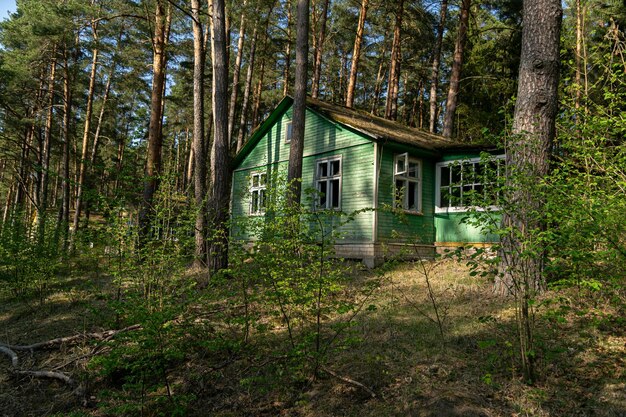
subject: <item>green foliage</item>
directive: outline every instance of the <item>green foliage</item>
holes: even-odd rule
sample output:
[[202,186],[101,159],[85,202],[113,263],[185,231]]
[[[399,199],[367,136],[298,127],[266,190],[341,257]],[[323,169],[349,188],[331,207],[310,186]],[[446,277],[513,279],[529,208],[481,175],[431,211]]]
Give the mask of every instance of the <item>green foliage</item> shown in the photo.
[[[183,232],[191,229],[193,209],[184,207],[181,197],[174,192],[169,179],[165,178],[154,202],[154,215],[151,234],[141,247],[137,245],[137,227],[123,208],[113,209],[105,232],[110,245],[106,249],[117,289],[116,297],[109,302],[109,308],[115,312],[116,327],[139,326],[136,330],[124,332],[107,342],[108,348],[106,354],[94,358],[90,366],[101,376],[106,378],[114,385],[123,389],[124,395],[109,399],[107,407],[109,411],[121,415],[133,415],[144,406],[157,411],[157,415],[184,415],[186,404],[193,399],[185,394],[178,395],[169,372],[186,358],[197,339],[189,337],[190,318],[189,311],[192,305],[198,301],[194,280],[189,278],[185,272],[193,250],[193,235]],[[143,400],[139,403],[135,402],[139,395]]]
[[2,237],[0,241],[0,290],[7,289],[13,296],[26,300],[36,298],[42,305],[50,292],[55,282],[55,277],[63,263],[53,237],[58,233],[55,226],[48,224],[45,231],[44,245],[39,244],[30,236],[34,236],[34,225],[31,229],[24,221],[22,213],[14,213],[2,228]]
[[[238,283],[245,313],[242,319],[243,341],[247,342],[252,336],[263,337],[278,332],[280,341],[275,347],[275,353],[282,352],[287,359],[291,377],[298,379],[314,374],[336,349],[341,349],[359,341],[352,335],[353,319],[364,308],[367,299],[377,284],[368,285],[358,299],[355,293],[345,301],[348,288],[349,266],[333,255],[337,232],[341,225],[351,221],[357,213],[347,214],[331,210],[316,211],[308,209],[309,202],[294,206],[286,198],[287,188],[284,181],[275,176],[269,183],[266,196],[265,215],[234,220],[231,244],[231,267],[225,273]],[[253,242],[238,239],[238,232],[245,236],[253,236]],[[306,200],[315,201],[314,192],[308,192],[313,197]]]

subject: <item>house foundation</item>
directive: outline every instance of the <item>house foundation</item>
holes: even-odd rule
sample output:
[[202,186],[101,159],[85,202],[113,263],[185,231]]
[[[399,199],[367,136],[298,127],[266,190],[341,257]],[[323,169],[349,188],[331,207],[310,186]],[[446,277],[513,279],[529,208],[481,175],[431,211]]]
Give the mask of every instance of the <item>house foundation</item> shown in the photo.
[[348,243],[344,244],[335,244],[335,256],[347,259],[360,259],[367,268],[373,268],[381,265],[385,260],[390,259],[415,260],[416,259],[433,259],[436,254],[436,249],[434,245],[403,243]]

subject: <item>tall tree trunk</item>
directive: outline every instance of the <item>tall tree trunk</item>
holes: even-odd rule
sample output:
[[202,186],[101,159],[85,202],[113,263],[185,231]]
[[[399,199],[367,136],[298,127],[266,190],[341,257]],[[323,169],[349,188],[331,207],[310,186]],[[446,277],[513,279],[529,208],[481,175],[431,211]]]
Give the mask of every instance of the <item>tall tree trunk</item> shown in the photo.
[[110,92],[113,76],[116,70],[117,64],[114,62],[108,75],[107,80],[103,94],[102,101],[97,121],[96,129],[94,133],[93,143],[89,160],[89,164],[92,170],[95,167],[98,151],[103,123],[106,106]]
[[234,146],[233,139],[233,135],[236,111],[236,106],[239,89],[239,82],[244,45],[244,39],[246,26],[245,9],[247,1],[244,0],[242,10],[240,21],[240,26],[238,42],[238,46],[234,69],[230,102],[228,120],[228,138],[230,147]]
[[252,123],[254,127],[259,123],[260,115],[260,108],[262,96],[264,81],[266,61],[265,55],[262,55],[261,63],[260,68],[258,74],[258,78],[257,83],[254,94],[254,102],[252,114]]
[[560,0],[525,0],[523,10],[522,44],[518,88],[511,136],[507,139],[507,183],[509,191],[505,200],[508,209],[503,212],[503,230],[512,230],[502,240],[500,273],[496,283],[496,290],[502,293],[513,293],[518,303],[517,311],[520,348],[524,378],[530,382],[534,380],[534,359],[529,353],[533,348],[531,307],[530,302],[537,292],[546,288],[543,273],[545,250],[538,234],[544,227],[544,201],[536,185],[549,173],[549,163],[553,140],[555,136],[555,119],[558,109],[559,47],[562,12]]
[[417,125],[421,130],[423,128],[424,116],[424,95],[425,93],[424,80],[420,80],[419,97],[419,106],[418,113],[419,117]]
[[342,52],[340,59],[340,67],[338,87],[338,102],[345,102],[346,100],[345,91],[347,90],[343,87],[346,85],[346,80],[347,76],[346,75],[348,71],[347,68],[347,63],[348,61],[346,52]]
[[319,33],[313,35],[315,40],[316,40],[314,48],[314,61],[312,87],[312,97],[317,99],[319,95],[322,64],[324,41],[325,43],[326,29],[326,25],[330,0],[323,0],[323,4],[319,22]]
[[4,231],[7,230],[9,219],[9,214],[11,211],[11,203],[14,198],[14,194],[15,190],[20,187],[17,179],[13,182],[12,182],[7,194],[5,205],[2,218],[2,223],[0,226],[0,237],[4,236]]
[[[187,185],[193,182],[194,164],[194,155],[193,142],[191,146],[186,154],[187,158],[186,157],[185,174],[185,184]],[[185,132],[188,138],[188,131]],[[194,189],[194,196],[195,194],[195,187]],[[205,152],[205,149],[202,150]]]
[[[585,17],[586,9],[583,5],[583,0],[576,0],[576,34],[575,57],[575,108],[578,109],[581,107],[581,101],[584,89],[586,94],[586,71],[584,70],[586,63],[586,58],[585,60],[586,52],[584,43],[585,41],[584,37]],[[585,72],[585,87],[583,87],[583,72]]]
[[[88,172],[85,178],[85,186],[89,187],[89,183],[93,183],[93,172],[96,166],[96,160],[98,152],[100,136],[104,118],[104,114],[110,91],[113,75],[116,69],[115,61],[110,70],[104,92],[102,102],[94,135],[93,142],[89,159],[89,164],[90,172]],[[121,162],[123,154],[123,144],[122,146],[122,153],[118,155],[118,164],[119,168],[117,172],[121,172]],[[85,213],[86,220],[88,225],[90,215],[89,206],[88,204]],[[128,136],[128,122],[126,125],[126,136]],[[113,189],[117,190],[117,178]]]
[[429,101],[430,106],[429,121],[429,131],[432,133],[436,133],[437,110],[437,94],[439,79],[440,62],[443,40],[443,36],[447,12],[448,0],[442,0],[440,8],[439,23],[437,29],[437,36],[433,53],[433,58],[431,72],[430,94]]
[[305,126],[308,59],[309,6],[309,0],[297,0],[297,7],[296,46],[296,66],[292,123],[292,139],[290,144],[290,148],[288,172],[288,181],[290,188],[288,196],[289,201],[295,205],[300,203],[302,168],[302,163],[304,144]]
[[388,82],[388,86],[386,103],[385,118],[392,120],[397,120],[397,113],[400,75],[401,53],[402,20],[404,9],[404,0],[400,0],[398,4],[398,8],[396,12],[396,16],[394,29],[394,33],[390,63],[390,68]]
[[252,84],[252,79],[254,68],[258,25],[255,25],[250,46],[250,48],[244,92],[243,96],[240,120],[236,151],[238,153],[243,146],[245,134],[246,134],[249,101]]
[[123,164],[123,160],[125,155],[125,151],[126,143],[129,137],[131,128],[131,120],[130,113],[133,111],[136,97],[136,95],[132,95],[129,110],[124,112],[124,117],[122,125],[124,125],[124,132],[122,136],[118,138],[117,162],[116,167],[116,175],[114,185],[114,192],[118,192],[119,186],[120,178],[122,174]]
[[72,97],[70,85],[71,79],[70,62],[68,58],[68,52],[66,48],[64,50],[64,66],[63,89],[63,115],[62,136],[63,140],[62,155],[62,201],[59,207],[59,212],[57,230],[60,234],[62,241],[63,250],[67,249],[67,243],[69,223],[70,201],[70,129],[71,118]]
[[368,0],[361,0],[361,4],[355,40],[352,55],[351,66],[348,86],[347,91],[346,106],[350,108],[354,107],[354,98],[355,92],[361,51],[364,29],[368,7]]
[[214,273],[227,266],[227,258],[228,252],[227,241],[228,235],[227,226],[229,202],[230,182],[228,129],[228,104],[227,100],[228,72],[226,57],[225,9],[224,0],[214,0],[212,17],[213,83],[213,98],[212,96],[214,132],[211,165],[211,187],[209,213],[211,217],[213,229],[215,234],[211,241],[209,251],[209,270]]
[[384,76],[386,72],[385,63],[385,58],[387,42],[387,34],[386,32],[381,45],[381,51],[379,57],[379,63],[372,102],[371,113],[373,115],[378,115],[378,107],[382,90]]
[[148,235],[153,208],[152,206],[154,195],[158,189],[161,171],[161,162],[163,138],[162,133],[163,103],[163,94],[165,85],[166,57],[165,47],[167,42],[167,36],[168,28],[171,17],[171,10],[168,6],[166,11],[162,0],[157,0],[155,9],[154,32],[152,43],[153,49],[153,70],[149,125],[148,132],[148,145],[143,194],[141,209],[139,215],[140,238],[145,241]]
[[[36,124],[34,120],[26,129],[20,155],[19,167],[17,174],[19,183],[15,193],[15,201],[14,206],[16,210],[25,210],[25,198],[28,194],[28,189],[31,182],[28,173],[28,162],[30,154],[30,149],[35,136]],[[44,79],[42,78],[35,102],[38,103],[44,93]],[[33,120],[36,113],[35,107],[29,113],[29,117]]]
[[37,212],[37,228],[38,242],[42,247],[45,242],[45,234],[48,200],[49,165],[50,159],[50,152],[53,116],[54,97],[55,93],[54,91],[56,71],[56,47],[52,51],[53,58],[50,65],[50,69],[48,85],[48,106],[43,138],[40,148],[40,162],[41,170],[38,187]]
[[[95,83],[99,51],[96,47],[92,51],[92,58],[85,114],[85,120],[83,132],[81,155],[79,167],[79,171],[76,194],[75,209],[73,220],[72,236],[78,231],[81,212],[83,189],[85,184],[86,168],[86,162],[88,151],[89,136],[91,125],[91,120],[93,109],[93,100],[95,88]],[[93,28],[94,40],[96,40],[96,28]]]
[[444,117],[442,135],[448,138],[452,136],[454,120],[457,105],[463,59],[464,49],[467,37],[468,24],[471,5],[471,0],[462,0],[460,14],[459,27],[455,47],[454,56],[450,79],[448,94],[446,104],[446,110]]
[[288,94],[290,85],[290,68],[291,64],[292,30],[292,5],[291,0],[286,0],[287,18],[286,39],[285,52],[285,66],[284,71],[283,92],[283,96],[286,96]]
[[[206,215],[204,208],[206,193],[207,168],[205,151],[204,116],[204,74],[205,56],[203,30],[200,21],[200,0],[191,0],[191,5],[193,32],[194,55],[193,88],[194,111],[193,118],[193,149],[195,161],[194,180],[194,196],[196,205],[195,234],[195,247],[194,266],[199,267],[204,267],[206,258],[206,247],[205,238],[207,230]],[[236,90],[236,86],[232,87]]]

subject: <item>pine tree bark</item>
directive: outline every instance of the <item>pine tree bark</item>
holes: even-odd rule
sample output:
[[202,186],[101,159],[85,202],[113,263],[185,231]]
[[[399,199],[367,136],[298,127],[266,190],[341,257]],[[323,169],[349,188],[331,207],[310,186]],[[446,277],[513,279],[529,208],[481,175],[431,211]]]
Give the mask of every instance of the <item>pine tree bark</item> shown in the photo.
[[[562,12],[560,0],[526,0],[524,4],[523,19],[522,45],[518,88],[511,136],[506,143],[508,178],[512,190],[508,196],[507,205],[516,208],[511,212],[505,212],[503,216],[503,225],[519,232],[503,239],[501,269],[503,276],[496,281],[496,290],[501,293],[510,293],[516,290],[517,279],[521,275],[527,278],[529,286],[540,291],[545,287],[542,256],[522,256],[527,243],[522,240],[543,227],[541,220],[536,214],[542,212],[544,202],[530,186],[548,174],[552,145],[556,130],[555,120],[558,107],[559,55],[559,46]],[[521,184],[516,183],[523,180]]]
[[576,0],[576,34],[575,57],[575,108],[578,109],[581,107],[581,102],[583,91],[583,67],[586,60],[584,58],[585,53],[584,40],[585,12],[585,8],[582,4],[582,0]]
[[452,136],[453,130],[454,118],[458,101],[458,95],[460,87],[460,80],[463,61],[464,49],[467,37],[468,24],[471,5],[471,0],[462,0],[460,14],[459,27],[456,41],[452,68],[450,78],[449,88],[446,103],[446,110],[444,116],[442,135],[448,138]]
[[288,95],[290,84],[290,69],[291,65],[292,31],[292,5],[291,0],[286,0],[287,18],[286,36],[285,55],[285,66],[284,70],[283,91],[283,96]]
[[233,134],[235,122],[236,108],[237,101],[239,90],[239,81],[241,69],[244,45],[244,40],[246,28],[245,8],[248,1],[244,0],[241,14],[239,35],[237,47],[237,54],[235,60],[235,64],[233,72],[233,77],[229,109],[228,122],[228,137],[230,146],[234,146],[233,139]]
[[371,112],[372,115],[378,115],[378,107],[382,90],[383,79],[386,72],[385,63],[385,59],[387,40],[387,33],[385,33],[381,47],[381,51],[379,57],[379,64],[375,84],[374,92],[372,101]]
[[350,73],[347,91],[346,103],[346,107],[352,108],[354,105],[354,99],[358,72],[364,29],[368,7],[368,0],[361,0],[361,4],[355,40],[353,48]]
[[545,290],[545,278],[543,274],[545,250],[540,233],[545,228],[544,199],[537,186],[549,171],[549,163],[555,131],[555,120],[558,108],[559,57],[559,47],[562,12],[560,0],[524,0],[522,44],[517,97],[511,136],[507,140],[506,146],[507,178],[507,190],[504,198],[506,206],[502,218],[502,229],[510,232],[501,238],[500,270],[495,283],[495,290],[502,294],[512,294],[516,302],[516,318],[518,334],[518,346],[524,379],[531,384],[536,380],[535,356],[530,353],[535,350],[534,331],[531,301],[536,299],[537,293]]
[[200,0],[191,0],[191,8],[193,32],[194,58],[193,81],[193,100],[194,104],[193,123],[193,156],[195,160],[195,168],[193,177],[194,185],[194,195],[196,207],[195,232],[195,246],[194,267],[206,267],[206,250],[205,237],[207,232],[206,215],[204,208],[206,196],[207,164],[206,166],[204,121],[204,67],[205,63],[204,36],[203,30],[200,20]]
[[240,120],[236,151],[238,153],[244,145],[244,138],[247,132],[248,110],[251,89],[252,87],[252,79],[254,68],[256,47],[257,39],[258,25],[255,25],[251,41],[248,62],[248,66],[242,103]]
[[323,0],[323,4],[319,22],[319,32],[314,35],[315,44],[314,47],[314,61],[312,87],[312,98],[318,98],[319,94],[322,68],[323,50],[326,34],[326,25],[330,0]]
[[212,99],[214,131],[211,165],[211,188],[209,210],[214,235],[210,241],[209,254],[209,270],[214,273],[227,266],[228,247],[227,243],[228,233],[227,226],[229,202],[230,180],[228,130],[228,104],[227,99],[228,77],[225,24],[225,7],[224,0],[214,0],[212,13],[213,87],[213,95]]
[[397,116],[399,89],[401,56],[402,19],[404,11],[404,0],[400,0],[398,4],[398,8],[396,12],[396,16],[394,29],[394,33],[390,63],[390,68],[388,80],[388,86],[386,103],[385,118],[392,120],[396,120]]
[[[104,115],[106,107],[110,93],[112,82],[113,76],[115,73],[117,66],[115,62],[113,62],[109,73],[107,77],[107,81],[104,90],[100,110],[97,121],[96,128],[94,132],[94,137],[89,160],[89,164],[91,168],[95,167],[99,147],[102,128],[104,119]],[[120,155],[119,161],[121,161],[121,157]]]
[[[91,119],[93,111],[93,102],[97,69],[99,52],[99,48],[93,48],[92,53],[92,58],[86,104],[81,153],[76,189],[75,209],[72,228],[72,237],[78,231],[82,206],[83,189],[85,184],[86,170],[86,161],[88,153],[89,136],[91,127]],[[92,22],[92,27],[93,41],[97,43],[97,22]]]
[[[260,108],[263,89],[265,74],[265,69],[267,60],[265,55],[262,54],[261,64],[258,73],[258,78],[254,93],[254,101],[252,113],[252,125],[255,126],[260,122]],[[264,48],[265,50],[268,48]]]
[[288,172],[288,181],[290,188],[287,198],[291,204],[295,205],[300,204],[301,192],[302,163],[304,144],[306,105],[306,97],[308,65],[308,43],[309,21],[309,0],[298,0],[297,5],[296,50],[296,66],[294,92],[293,114],[292,119],[292,139],[290,144],[290,148]]
[[439,23],[437,29],[437,38],[435,43],[435,47],[433,51],[433,59],[431,71],[431,78],[429,104],[430,105],[429,122],[429,129],[430,133],[436,133],[437,109],[437,95],[439,76],[440,63],[443,40],[443,36],[445,25],[447,12],[448,0],[442,0],[440,8],[440,12]]
[[50,66],[50,70],[48,82],[48,105],[45,125],[43,139],[39,149],[40,153],[39,157],[41,169],[37,189],[37,202],[36,206],[37,212],[37,233],[39,245],[43,246],[45,242],[45,233],[48,202],[48,192],[50,152],[52,130],[54,98],[55,92],[56,68],[57,64],[56,57],[56,47],[53,47],[52,53],[53,57]]
[[71,114],[72,108],[72,92],[70,87],[71,77],[70,65],[67,48],[64,48],[64,55],[63,97],[62,152],[62,171],[61,175],[62,181],[62,186],[61,203],[59,207],[59,213],[57,227],[61,237],[63,250],[67,249],[70,205],[70,125],[72,118]]
[[139,231],[141,240],[145,240],[148,236],[153,208],[152,203],[160,182],[159,175],[161,174],[163,137],[162,132],[163,104],[163,96],[165,85],[166,61],[166,48],[169,24],[171,17],[171,8],[165,9],[163,0],[157,0],[155,5],[154,34],[152,43],[153,47],[153,70],[149,125],[148,132],[148,150],[146,163],[143,195],[141,209],[139,215]]

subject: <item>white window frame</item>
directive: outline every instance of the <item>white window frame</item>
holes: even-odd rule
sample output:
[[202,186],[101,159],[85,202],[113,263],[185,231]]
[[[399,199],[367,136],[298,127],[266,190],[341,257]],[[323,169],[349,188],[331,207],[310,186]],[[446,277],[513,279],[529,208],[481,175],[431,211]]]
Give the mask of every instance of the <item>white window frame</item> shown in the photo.
[[[252,172],[250,175],[250,185],[249,190],[250,194],[249,213],[252,216],[261,216],[265,214],[266,200],[267,196],[267,172]],[[257,205],[255,209],[255,197],[257,200]],[[258,180],[255,186],[255,178]]]
[[[342,194],[342,176],[343,168],[342,155],[325,158],[315,160],[314,187],[317,193],[314,202],[314,208],[317,210],[341,210]],[[338,200],[335,207],[331,190],[334,186],[335,183],[338,188]],[[339,164],[339,173],[335,173],[331,174],[330,170],[332,165],[330,163],[338,160]],[[327,192],[324,195],[324,204],[320,204],[322,184],[325,184]],[[323,164],[328,164],[327,172],[327,176],[321,176],[320,167]]]
[[[462,164],[472,164],[473,173],[476,165],[486,162],[484,158],[478,157],[470,158],[453,160],[442,162],[436,164],[435,197],[435,213],[444,213],[465,212],[471,210],[498,210],[499,206],[491,205],[486,207],[464,206],[452,206],[442,207],[441,195],[443,187],[456,187],[460,188],[460,195],[461,203],[463,203],[463,190],[465,186],[471,186],[473,191],[477,185],[481,185],[485,190],[485,185],[493,183],[476,182],[468,183],[464,183]],[[461,170],[460,174],[461,178],[460,182],[454,183],[459,185],[452,185],[452,169],[449,173],[450,176],[448,181],[449,185],[442,187],[442,167],[447,167],[454,165],[461,165]],[[504,177],[506,173],[500,171],[505,169],[505,165],[497,163],[498,170],[497,177]],[[505,154],[491,156],[490,160],[496,161],[505,160]]]
[[[422,203],[422,178],[423,164],[421,159],[412,157],[407,153],[403,153],[394,155],[393,170],[393,194],[394,207],[405,211],[409,213],[418,214],[422,214],[423,210]],[[410,208],[409,206],[409,183],[416,183],[416,208]],[[411,163],[417,164],[417,169],[416,176],[410,176],[408,170]],[[398,190],[397,185],[398,180],[404,183],[400,191]],[[400,194],[402,198],[401,205],[399,199]],[[403,168],[398,167],[401,161]]]
[[285,143],[290,143],[293,135],[293,124],[291,120],[285,124]]

